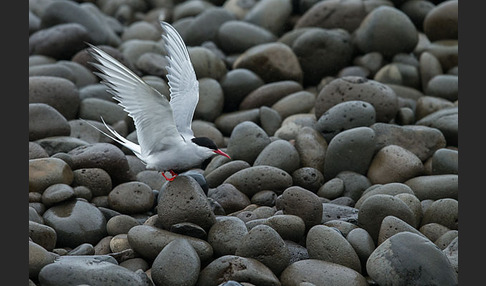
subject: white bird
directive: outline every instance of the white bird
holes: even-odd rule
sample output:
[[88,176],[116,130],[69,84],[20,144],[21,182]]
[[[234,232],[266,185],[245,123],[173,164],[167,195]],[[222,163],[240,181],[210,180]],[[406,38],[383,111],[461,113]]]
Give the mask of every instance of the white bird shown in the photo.
[[[163,31],[162,36],[168,60],[167,77],[170,93],[170,101],[155,89],[118,61],[96,46],[88,44],[91,48],[89,52],[99,63],[92,63],[100,72],[93,72],[102,79],[101,83],[108,87],[108,91],[118,103],[133,119],[139,144],[129,141],[118,133],[101,119],[111,135],[97,129],[108,137],[131,150],[134,154],[146,164],[146,168],[160,171],[166,180],[170,181],[174,180],[178,173],[185,171],[200,165],[214,154],[218,154],[230,158],[227,154],[220,150],[212,140],[206,137],[195,137],[191,127],[192,120],[199,98],[199,85],[186,46],[177,31],[168,23],[160,21]],[[165,172],[170,172],[171,177],[166,177]]]

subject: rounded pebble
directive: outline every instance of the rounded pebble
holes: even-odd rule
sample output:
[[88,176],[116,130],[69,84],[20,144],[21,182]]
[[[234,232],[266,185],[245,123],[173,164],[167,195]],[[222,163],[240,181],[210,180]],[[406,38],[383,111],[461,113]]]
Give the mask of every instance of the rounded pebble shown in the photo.
[[43,103],[29,103],[29,141],[35,141],[35,140],[53,136],[69,136],[70,132],[70,128],[69,124],[64,116],[54,108],[47,104]]
[[225,213],[229,214],[243,209],[251,204],[250,200],[247,196],[232,185],[227,183],[223,183],[215,188],[208,191],[208,196],[218,202],[225,211]]
[[[280,169],[290,174],[300,167],[300,160],[299,155],[297,151],[293,145],[289,142],[285,140],[276,140],[267,145],[260,153],[254,161],[253,166],[272,166]],[[282,156],[283,153],[286,156]]]
[[435,200],[446,198],[458,199],[458,174],[444,174],[446,175],[441,175],[419,176],[408,180],[404,183],[410,187],[419,200],[424,200],[428,199]]
[[376,248],[367,261],[366,268],[369,275],[372,279],[381,285],[385,285],[399,283],[406,280],[410,283],[423,284],[458,285],[458,281],[454,270],[444,253],[439,249],[432,242],[425,238],[416,234],[408,232],[401,232],[391,237]]
[[47,207],[72,199],[75,195],[74,193],[74,189],[70,186],[66,184],[54,184],[46,188],[42,194],[42,198],[41,199],[43,204]]
[[252,122],[242,122],[234,128],[228,141],[227,148],[227,152],[230,157],[234,160],[243,160],[252,165],[262,150],[270,143],[270,139],[263,129],[256,124]]
[[281,205],[278,208],[282,210],[284,214],[295,215],[301,218],[304,222],[307,230],[308,230],[315,225],[320,224],[322,219],[323,207],[321,202],[318,196],[312,192],[297,186],[293,186],[286,189],[282,194],[277,205]]
[[65,184],[70,185],[73,181],[73,172],[70,166],[64,161],[60,159],[56,158],[41,158],[37,159],[33,159],[29,160],[29,192],[37,192],[42,193],[45,189],[54,184]]

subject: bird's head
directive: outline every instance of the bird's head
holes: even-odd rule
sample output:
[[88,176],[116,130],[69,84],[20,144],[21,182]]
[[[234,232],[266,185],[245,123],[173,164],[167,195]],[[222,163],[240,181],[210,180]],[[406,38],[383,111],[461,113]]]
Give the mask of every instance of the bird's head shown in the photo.
[[202,147],[208,149],[208,152],[210,152],[227,157],[227,158],[231,159],[230,156],[218,148],[216,144],[210,139],[207,137],[194,137],[196,138],[192,138],[192,142],[200,147]]

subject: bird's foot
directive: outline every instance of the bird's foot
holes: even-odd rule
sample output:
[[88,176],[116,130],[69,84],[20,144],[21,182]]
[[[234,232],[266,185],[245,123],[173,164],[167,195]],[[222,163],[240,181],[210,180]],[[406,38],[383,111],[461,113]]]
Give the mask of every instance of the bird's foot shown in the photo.
[[172,176],[173,177],[168,178],[165,174],[165,172],[161,172],[161,173],[166,180],[168,181],[172,181],[176,178],[178,174],[173,171],[174,170],[169,170],[169,171]]

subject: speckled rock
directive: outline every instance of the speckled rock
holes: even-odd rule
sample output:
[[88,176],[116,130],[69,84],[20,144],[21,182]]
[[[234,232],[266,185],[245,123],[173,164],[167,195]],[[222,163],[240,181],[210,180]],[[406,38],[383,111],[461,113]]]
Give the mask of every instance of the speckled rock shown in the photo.
[[368,231],[375,242],[377,241],[382,220],[387,216],[392,215],[397,217],[409,224],[415,224],[415,218],[413,213],[407,205],[401,200],[390,195],[376,194],[366,199],[361,206],[358,213],[358,225]]
[[243,209],[251,203],[249,198],[243,193],[237,189],[232,185],[227,183],[223,183],[212,189],[208,190],[208,196],[218,202],[225,211],[226,214],[232,213]]
[[309,230],[306,239],[306,245],[311,259],[317,259],[335,263],[348,267],[360,273],[361,273],[361,266],[359,258],[357,254],[351,245],[346,239],[345,237],[335,230],[329,227],[322,225],[316,225]]
[[[255,160],[253,166],[263,166],[261,165],[272,166],[280,169],[290,174],[294,172],[300,165],[300,158],[298,153],[294,146],[289,142],[285,140],[276,140],[267,145],[260,153]],[[282,156],[283,153],[286,156]]]
[[366,266],[367,271],[371,278],[381,285],[398,284],[402,281],[408,281],[407,283],[425,284],[457,285],[458,281],[454,270],[444,253],[439,249],[432,242],[425,238],[416,234],[408,232],[401,232],[391,237],[376,248],[368,260]]
[[458,174],[458,151],[445,148],[442,148],[433,153],[432,160],[432,175],[449,174]]
[[242,122],[234,128],[228,141],[227,148],[227,152],[230,157],[234,160],[243,160],[252,165],[262,150],[270,143],[270,139],[263,129],[256,124],[252,122]]
[[110,208],[124,214],[130,214],[143,213],[153,208],[155,197],[151,189],[147,184],[140,182],[134,181],[132,182],[128,182],[117,185],[108,195],[108,201]]
[[112,188],[112,182],[109,174],[105,170],[98,168],[81,168],[73,171],[74,178],[73,183],[73,187],[80,186],[84,186],[89,188],[93,196],[101,196],[108,195]]
[[66,153],[78,147],[83,146],[89,145],[89,143],[83,140],[69,136],[52,136],[54,137],[49,137],[36,140],[35,142],[39,143],[47,152],[50,155],[54,155],[58,153]]
[[397,8],[385,6],[380,6],[370,12],[362,21],[359,26],[355,31],[355,41],[358,48],[364,53],[375,51],[379,52],[386,57],[392,56],[398,53],[409,53],[413,51],[418,41],[418,33],[414,25],[408,16]]
[[215,216],[210,207],[206,196],[197,181],[191,177],[187,176],[178,176],[174,181],[164,186],[159,195],[157,209],[159,220],[166,230],[172,225],[176,223],[187,222],[191,222],[197,224],[207,231],[216,221]]
[[400,146],[414,153],[420,160],[424,161],[430,157],[435,151],[446,146],[445,136],[437,129],[424,126],[401,126],[389,124],[375,123],[370,127],[375,131],[376,139],[376,148],[378,150],[388,145],[395,145]]
[[57,245],[62,246],[75,247],[83,243],[88,243],[95,244],[106,235],[106,219],[98,208],[87,202],[78,200],[66,202],[49,208],[43,215],[46,224],[54,229],[57,235]]
[[117,261],[113,257],[106,255],[89,256],[85,255],[77,255],[73,256],[67,255],[58,258],[55,263],[50,264],[43,268],[39,274],[39,282],[43,285],[96,285],[105,283],[108,281],[116,285],[126,285],[149,286],[149,279],[144,272],[134,272],[118,265]]
[[126,157],[120,149],[114,145],[106,143],[95,143],[89,145],[76,148],[68,152],[72,159],[73,163],[73,169],[92,168],[100,168],[106,171],[110,176],[114,185],[130,180],[130,175],[128,163]]
[[438,238],[438,239],[434,241],[434,245],[435,243],[439,248],[443,250],[447,248],[458,236],[458,230],[449,230]]
[[183,239],[175,239],[166,245],[154,260],[151,269],[151,277],[156,285],[194,285],[197,281],[201,266],[200,260],[198,254],[187,240]]
[[197,285],[203,286],[218,285],[226,281],[232,280],[242,282],[240,283],[249,282],[255,285],[268,286],[276,286],[281,285],[278,279],[272,271],[262,263],[255,259],[242,257],[233,255],[225,255],[214,260],[205,267],[200,273]]
[[404,193],[414,195],[413,190],[407,185],[403,183],[393,182],[392,183],[373,185],[366,189],[359,198],[356,202],[355,207],[360,208],[363,202],[368,198],[373,195],[380,194],[384,194],[393,196]]
[[387,216],[382,220],[378,236],[377,243],[375,244],[379,245],[389,238],[398,233],[403,232],[409,232],[414,233],[421,236],[427,237],[424,235],[414,227],[408,223],[392,215],[389,216]]
[[410,179],[405,182],[404,183],[410,187],[419,200],[424,200],[428,199],[435,200],[446,198],[458,199],[458,175],[454,174],[446,174],[444,175],[439,175],[421,176]]
[[216,222],[211,228],[208,233],[208,237],[207,242],[213,247],[214,253],[217,257],[227,255],[234,255],[237,248],[240,244],[243,237],[248,233],[248,229],[244,222],[240,219],[232,216],[226,216],[222,217],[219,217]]
[[303,167],[294,171],[292,174],[293,181],[295,185],[299,186],[316,193],[320,187],[324,184],[324,177],[320,171],[314,168],[310,167]]
[[291,1],[287,0],[264,0],[255,3],[255,4],[246,14],[243,20],[257,25],[266,29],[276,35],[280,35],[283,31],[287,18],[291,15],[292,11],[292,5]]
[[127,235],[128,241],[131,247],[144,258],[148,260],[152,260],[155,259],[162,249],[168,244],[174,240],[179,239],[186,239],[196,251],[200,259],[202,264],[211,261],[213,254],[213,250],[210,244],[204,240],[188,236],[175,233],[152,226],[146,225],[138,225],[140,226],[135,226],[130,229]]
[[61,183],[70,185],[73,181],[73,172],[70,166],[64,161],[60,159],[56,158],[41,158],[29,160],[29,192],[37,192],[41,193],[48,187],[54,184]]
[[319,118],[316,124],[316,129],[322,133],[327,142],[330,142],[332,138],[340,132],[356,127],[368,127],[375,123],[376,119],[376,112],[374,107],[370,103],[357,100],[355,101],[347,101],[336,105],[330,108],[323,114]]
[[35,141],[35,140],[53,136],[69,136],[70,132],[70,128],[69,124],[64,116],[54,108],[44,103],[29,103],[29,141]]
[[290,258],[289,252],[283,240],[277,232],[272,228],[266,225],[258,225],[250,230],[241,240],[239,245],[235,251],[235,255],[249,258],[253,258],[263,263],[277,276],[288,266]]
[[[308,84],[317,84],[320,80],[326,76],[331,76],[335,74],[343,68],[351,64],[355,49],[351,42],[351,36],[346,30],[340,29],[325,29],[315,28],[305,32],[294,41],[291,48],[299,60],[300,65],[304,74],[304,82]],[[333,54],[335,57],[325,57],[329,54]]]
[[424,19],[423,26],[424,32],[431,41],[445,40],[450,39],[458,39],[458,1],[453,1],[445,3],[440,3],[432,9],[429,12]]
[[375,133],[371,128],[365,127],[358,127],[352,129],[346,130],[335,136],[330,142],[326,151],[324,165],[323,173],[326,181],[335,177],[340,171],[351,171],[365,175],[374,155],[376,142]]
[[323,209],[321,223],[325,224],[326,222],[334,220],[340,220],[352,223],[356,223],[358,216],[358,209],[350,206],[336,204],[334,200],[329,203],[323,203]]
[[315,225],[321,223],[323,208],[322,204],[318,196],[310,191],[297,186],[293,186],[286,189],[282,194],[280,198],[277,202],[277,208],[282,210],[283,214],[295,215],[301,218],[304,222],[307,230],[308,230]]
[[[292,264],[284,270],[280,277],[281,286],[304,285],[336,285],[340,286],[351,285],[364,286],[368,285],[366,278],[359,273],[352,269],[335,263],[316,259],[307,259],[299,261]],[[312,283],[310,284],[304,284],[306,283]]]
[[266,190],[271,190],[277,193],[282,193],[284,190],[292,185],[292,178],[290,174],[278,168],[270,166],[255,166],[243,169],[235,173],[226,179],[223,183],[228,183],[234,185],[237,189],[245,194],[250,198],[259,191]]
[[302,69],[296,54],[291,48],[284,44],[277,42],[272,42],[254,46],[248,49],[236,59],[233,65],[233,69],[244,68],[252,71],[267,83],[286,80],[291,80],[301,83],[303,76],[303,69]]
[[264,106],[271,106],[281,99],[288,95],[302,90],[302,85],[295,81],[289,80],[276,81],[278,82],[267,83],[257,88],[247,95],[242,101],[239,108],[243,110],[248,109]]
[[424,170],[424,167],[421,160],[413,153],[397,145],[388,145],[379,150],[372,160],[368,170],[367,176],[370,180],[372,184],[383,184],[395,182],[404,182],[409,179],[423,174]]
[[338,78],[333,80],[322,88],[319,93],[316,100],[315,110],[316,118],[320,118],[324,112],[328,110],[333,106],[345,101],[361,100],[372,104],[376,112],[376,121],[386,123],[393,119],[398,111],[398,98],[394,91],[388,86],[373,80],[369,80],[364,78],[348,76],[349,77]]

